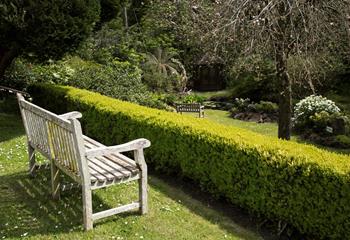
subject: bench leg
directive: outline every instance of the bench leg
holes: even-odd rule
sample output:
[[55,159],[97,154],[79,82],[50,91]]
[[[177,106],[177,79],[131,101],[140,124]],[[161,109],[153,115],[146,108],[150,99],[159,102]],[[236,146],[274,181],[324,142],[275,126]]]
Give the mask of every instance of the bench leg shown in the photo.
[[140,208],[141,214],[146,214],[148,211],[148,202],[147,183],[147,166],[143,166],[141,173],[141,178],[137,181],[139,181],[139,194]]
[[28,149],[29,165],[29,172],[30,176],[34,177],[35,175],[35,150],[28,142]]
[[82,186],[82,190],[83,206],[83,213],[84,229],[87,231],[93,229],[92,209],[92,194],[91,189],[87,186]]
[[201,109],[199,112],[199,118],[204,118],[204,111]]
[[51,177],[52,195],[53,199],[59,199],[60,195],[60,173],[58,168],[57,167],[54,163],[55,162],[51,162],[50,167],[51,165]]

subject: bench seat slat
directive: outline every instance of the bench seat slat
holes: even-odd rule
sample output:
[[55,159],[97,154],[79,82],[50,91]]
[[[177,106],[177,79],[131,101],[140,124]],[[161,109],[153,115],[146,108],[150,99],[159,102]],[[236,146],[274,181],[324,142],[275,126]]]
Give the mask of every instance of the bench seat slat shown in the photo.
[[[115,154],[109,154],[105,156],[104,157],[114,162],[132,172],[135,173],[137,172],[137,166],[134,160],[133,160],[122,154],[118,153],[113,153]],[[84,139],[84,144],[87,149],[91,149],[97,147],[104,147],[106,146],[84,135],[83,137]]]
[[[114,157],[109,158],[106,156],[102,156],[104,157],[97,157],[96,159],[100,162],[106,165],[107,167],[108,168],[114,170],[112,171],[117,171],[124,176],[129,176],[134,173],[136,173],[139,171],[135,168],[136,169],[132,169],[130,166],[124,165],[126,166],[123,166],[112,160],[113,158]],[[129,169],[125,168],[128,167],[129,167]]]
[[[123,174],[125,173],[126,175],[135,174],[139,172],[139,170],[135,163],[133,164],[131,164],[127,161],[132,161],[132,160],[125,156],[121,154],[112,154],[104,156],[105,160],[106,158],[110,164],[121,166],[118,168]],[[130,173],[131,174],[126,174],[126,173]]]
[[[134,167],[136,167],[136,165],[135,161],[122,154],[118,153],[115,153],[110,155],[118,157],[121,160]],[[106,146],[102,144],[93,139],[88,137],[84,135],[83,137],[85,141],[92,144],[92,146],[97,147],[104,147]],[[107,156],[109,156],[108,154]]]
[[88,165],[89,169],[92,169],[100,175],[99,177],[99,181],[104,181],[109,180],[107,181],[112,181],[116,176],[109,172],[105,169],[100,166],[100,164],[95,160],[97,159],[93,159],[88,161]]
[[93,182],[103,182],[107,179],[101,175],[92,168],[89,168],[90,176],[90,181]]
[[112,174],[117,178],[122,178],[127,177],[131,175],[131,172],[129,171],[121,171],[123,170],[120,166],[116,166],[109,163],[111,162],[101,157],[94,159],[94,163],[99,165],[102,168]]
[[[96,178],[97,176],[97,180],[101,182],[106,181],[111,181],[115,179],[119,179],[128,178],[139,173],[139,170],[134,161],[130,159],[121,154],[109,154],[109,155],[98,157],[88,158],[88,163],[89,169]],[[86,136],[83,136],[84,140],[84,144],[86,149],[92,149],[98,147],[103,147],[104,145]],[[120,157],[124,156],[124,158]]]

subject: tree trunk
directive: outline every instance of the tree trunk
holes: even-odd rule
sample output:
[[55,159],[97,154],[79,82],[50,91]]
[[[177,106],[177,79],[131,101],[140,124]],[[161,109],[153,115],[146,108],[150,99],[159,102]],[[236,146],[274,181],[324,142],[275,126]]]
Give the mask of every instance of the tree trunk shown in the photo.
[[126,34],[126,35],[128,38],[129,28],[128,15],[127,8],[125,5],[123,8],[123,15],[124,23]]
[[0,83],[4,77],[5,72],[6,70],[11,64],[13,60],[17,55],[17,50],[15,49],[8,49],[0,47]]
[[278,137],[282,139],[290,140],[291,132],[291,128],[292,106],[292,97],[291,82],[287,72],[287,57],[285,53],[280,49],[276,49],[276,58],[277,78],[279,82],[279,110],[278,133]]
[[279,3],[278,10],[278,23],[275,29],[276,33],[275,51],[277,76],[278,83],[279,99],[279,109],[278,132],[278,138],[290,140],[291,134],[292,103],[292,96],[291,81],[288,74],[287,67],[288,54],[289,52],[288,45],[290,41],[290,35],[288,32],[288,27],[290,23],[290,16],[288,12],[288,5],[283,1]]

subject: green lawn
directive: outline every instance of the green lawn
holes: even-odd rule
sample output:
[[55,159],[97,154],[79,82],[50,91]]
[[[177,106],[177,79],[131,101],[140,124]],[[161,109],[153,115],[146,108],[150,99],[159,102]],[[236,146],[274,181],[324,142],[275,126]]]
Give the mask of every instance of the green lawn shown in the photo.
[[[206,118],[212,121],[226,125],[238,127],[247,129],[264,135],[273,136],[277,136],[277,134],[278,128],[276,123],[260,123],[243,121],[235,119],[233,119],[228,111],[218,110],[209,109],[205,109],[205,118]],[[198,113],[182,113],[185,114],[190,115],[196,117],[198,117]]]
[[[259,134],[275,137],[277,137],[278,133],[278,127],[277,123],[262,123],[250,122],[233,119],[230,115],[228,111],[205,109],[205,117],[210,120],[226,125],[233,126],[250,130],[254,132],[261,133]],[[331,151],[339,153],[343,153],[350,154],[350,149],[340,149],[330,148],[318,145],[315,146]],[[299,136],[293,135],[291,138],[292,141],[296,141],[302,143],[311,144],[316,145],[306,141],[300,138]],[[198,117],[198,114],[194,113],[183,113],[196,117]]]
[[206,100],[210,100],[210,98],[215,97],[230,97],[231,94],[229,90],[222,90],[218,91],[214,91],[200,92],[194,91],[193,93],[200,96],[205,98]]
[[205,116],[209,119],[216,122],[227,125],[230,125],[242,128],[248,129],[255,132],[265,135],[272,136],[277,136],[277,130],[278,132],[277,124],[275,123],[260,123],[243,121],[235,119],[233,119],[228,111],[214,110],[210,109],[206,109],[205,112]]
[[[26,172],[27,168],[26,145],[21,122],[18,116],[0,114],[0,239],[16,239],[20,238],[31,239],[173,239],[262,239],[260,235],[238,225],[229,218],[187,195],[181,190],[169,185],[155,176],[149,176],[149,204],[150,210],[148,215],[141,216],[136,213],[131,213],[114,216],[103,220],[96,224],[93,231],[87,232],[82,231],[82,207],[80,193],[78,189],[63,193],[60,201],[53,201],[50,197],[49,169],[41,169],[36,178],[29,178]],[[94,210],[99,210],[120,204],[132,199],[137,200],[137,185],[132,183],[100,190],[95,192],[93,199]]]

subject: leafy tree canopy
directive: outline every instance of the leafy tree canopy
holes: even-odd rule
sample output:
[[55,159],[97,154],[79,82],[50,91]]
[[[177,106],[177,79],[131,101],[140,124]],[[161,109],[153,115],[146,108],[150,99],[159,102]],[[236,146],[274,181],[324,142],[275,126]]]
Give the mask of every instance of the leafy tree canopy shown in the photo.
[[76,48],[82,40],[88,36],[99,19],[100,13],[100,4],[99,0],[44,0],[40,1],[36,0],[3,0],[0,5],[0,79],[7,66],[11,63],[13,58],[24,53],[30,56],[34,56],[39,60],[43,60],[51,58],[60,58],[63,54]]

